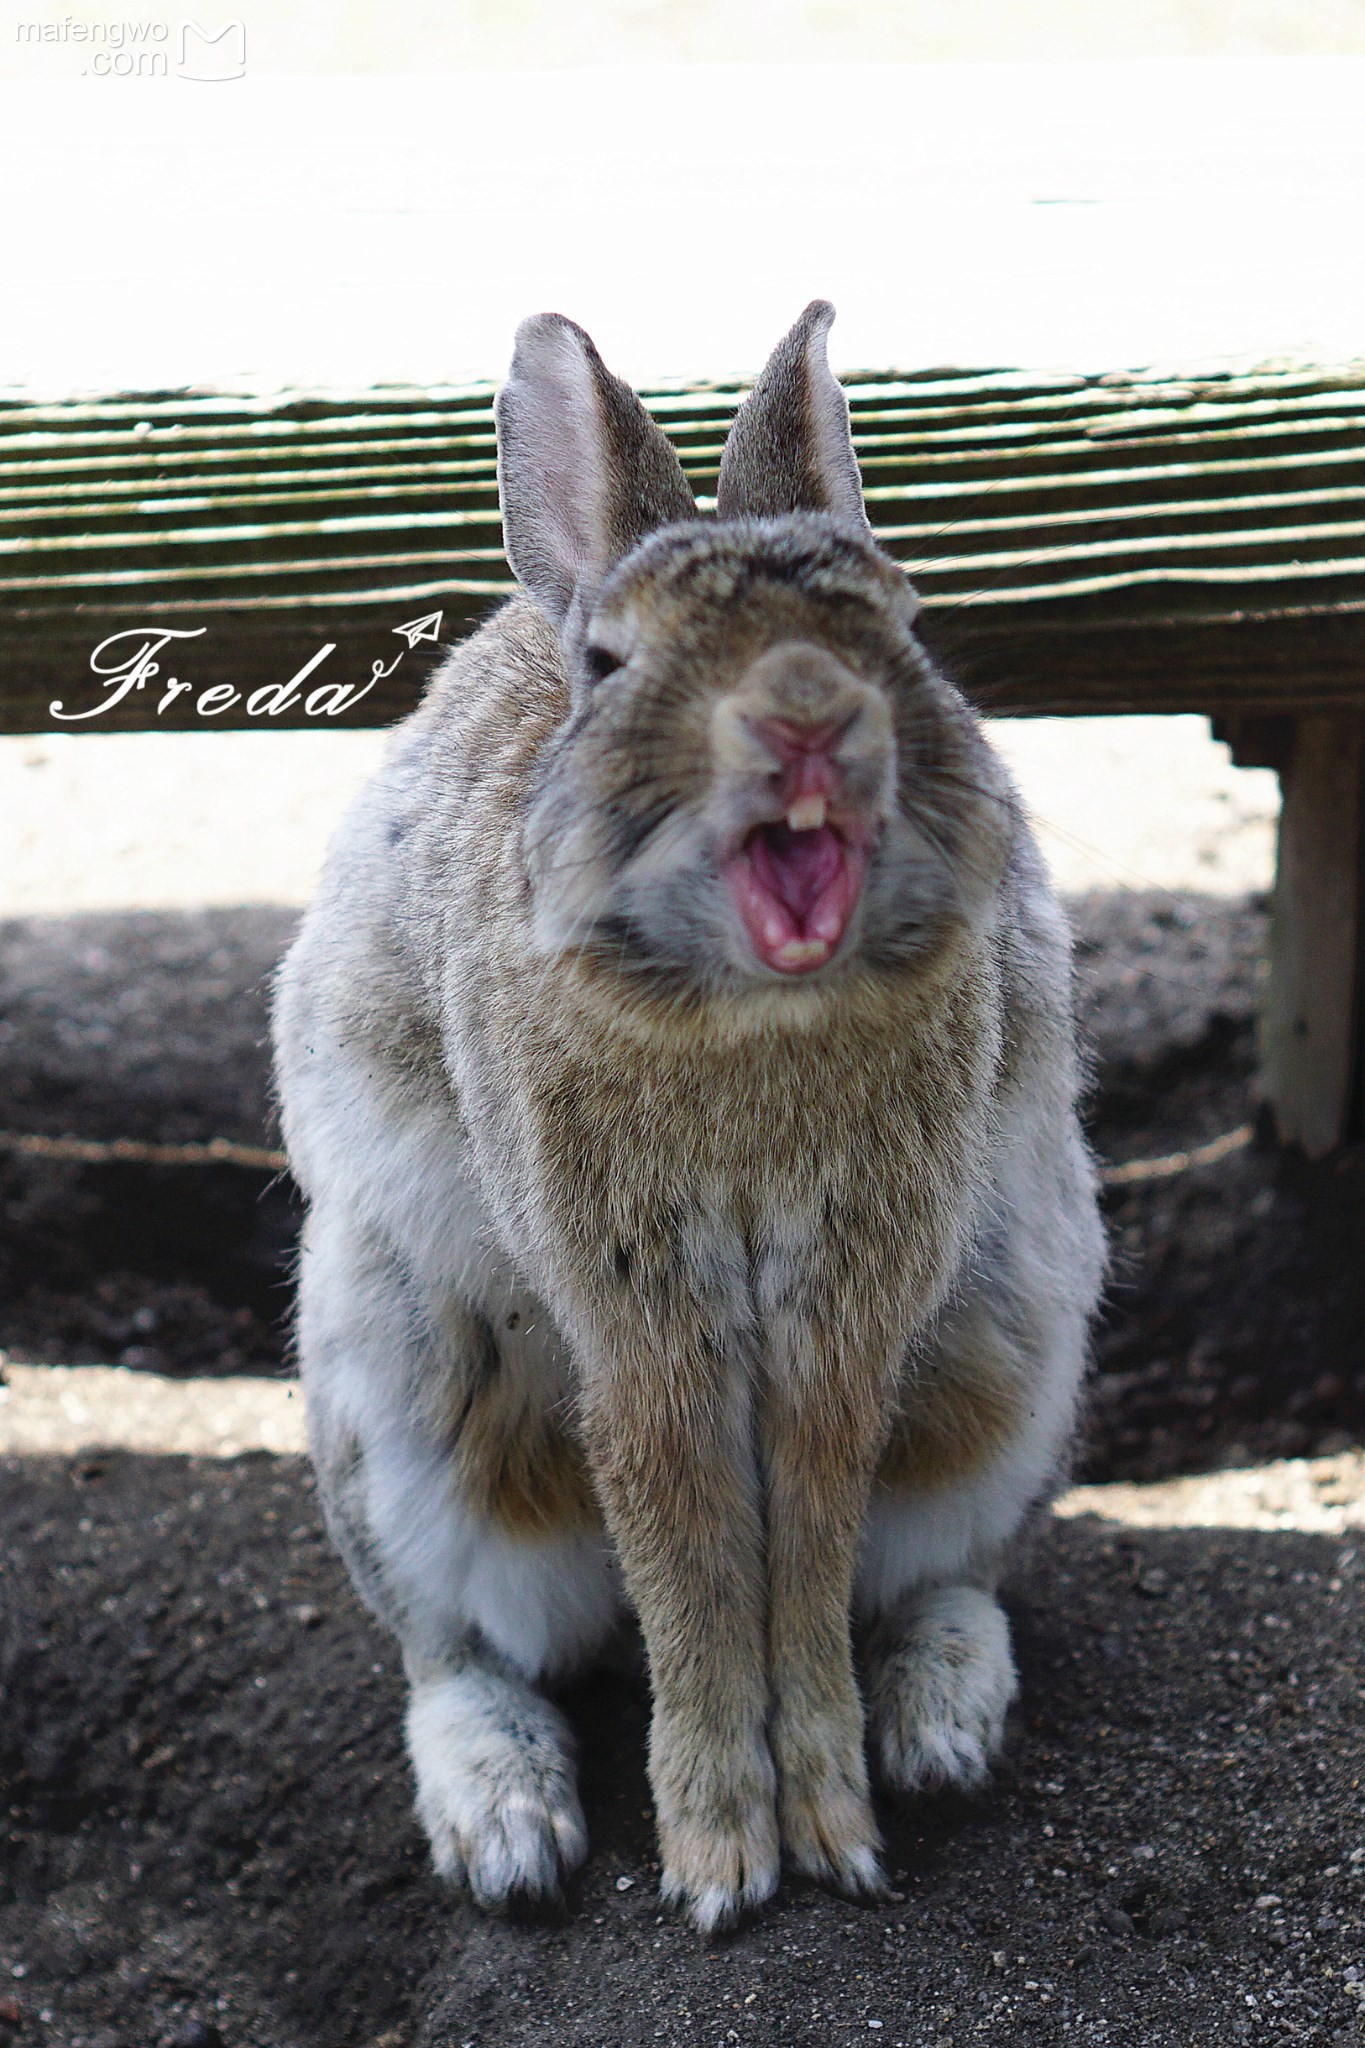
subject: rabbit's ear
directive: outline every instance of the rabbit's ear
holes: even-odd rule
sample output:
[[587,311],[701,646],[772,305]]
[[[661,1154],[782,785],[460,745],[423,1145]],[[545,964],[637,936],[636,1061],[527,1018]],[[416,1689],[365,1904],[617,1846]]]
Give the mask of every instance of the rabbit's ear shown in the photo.
[[582,610],[598,583],[638,540],[661,526],[697,517],[696,503],[673,449],[631,388],[607,370],[588,334],[562,315],[544,314],[527,319],[518,328],[510,373],[496,400],[499,486],[506,553],[515,573],[557,626],[563,626],[577,597]]
[[826,336],[835,316],[831,303],[817,299],[810,304],[774,352],[746,401],[741,405],[724,448],[717,489],[717,515],[723,519],[749,516],[768,517],[806,510],[827,512],[865,532],[870,532],[852,440],[847,400],[827,361]]

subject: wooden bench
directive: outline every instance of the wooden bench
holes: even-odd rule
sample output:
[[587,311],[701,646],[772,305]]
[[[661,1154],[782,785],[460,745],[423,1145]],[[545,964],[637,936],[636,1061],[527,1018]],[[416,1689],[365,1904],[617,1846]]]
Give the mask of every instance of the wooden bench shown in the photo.
[[[1264,1084],[1281,1136],[1317,1156],[1365,1132],[1365,363],[1191,376],[1048,376],[993,370],[859,376],[847,385],[873,525],[921,589],[930,641],[985,712],[1015,715],[1196,711],[1210,717],[1240,763],[1275,767],[1285,785],[1270,976],[1263,1031]],[[246,398],[179,392],[57,404],[0,404],[0,732],[309,725],[302,698],[274,715],[247,716],[245,693],[292,677],[328,646],[326,676],[355,686],[333,722],[382,725],[414,703],[425,671],[391,635],[415,615],[441,611],[443,640],[459,636],[510,588],[497,514],[490,387]],[[702,500],[713,487],[721,442],[743,388],[717,382],[649,394]],[[160,685],[130,689],[112,710],[62,725],[102,700],[89,657],[109,635],[144,627],[195,635],[168,648],[162,669],[194,684],[160,712]]]

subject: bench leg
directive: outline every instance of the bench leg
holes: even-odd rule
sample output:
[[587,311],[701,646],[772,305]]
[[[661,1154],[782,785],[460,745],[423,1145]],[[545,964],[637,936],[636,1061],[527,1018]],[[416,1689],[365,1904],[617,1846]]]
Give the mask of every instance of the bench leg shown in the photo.
[[1280,1138],[1314,1158],[1365,1136],[1365,740],[1365,716],[1350,714],[1299,715],[1293,722],[1281,768],[1283,799],[1272,927],[1270,978],[1262,1019],[1261,1053],[1264,1087]]

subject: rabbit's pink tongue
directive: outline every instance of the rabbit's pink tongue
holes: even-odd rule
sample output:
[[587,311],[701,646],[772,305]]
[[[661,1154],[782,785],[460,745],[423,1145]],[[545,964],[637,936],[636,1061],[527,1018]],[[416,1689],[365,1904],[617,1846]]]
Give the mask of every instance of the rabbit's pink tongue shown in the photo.
[[810,972],[830,959],[840,943],[858,904],[865,856],[827,824],[815,830],[794,831],[784,822],[766,825],[753,832],[738,855],[726,865],[727,879],[755,952],[765,965],[790,975]]

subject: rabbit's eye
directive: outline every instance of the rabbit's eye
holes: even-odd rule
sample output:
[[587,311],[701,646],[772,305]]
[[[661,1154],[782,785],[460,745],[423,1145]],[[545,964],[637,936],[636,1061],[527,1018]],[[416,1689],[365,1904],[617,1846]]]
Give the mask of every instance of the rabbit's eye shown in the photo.
[[584,650],[584,663],[590,678],[593,682],[600,682],[625,665],[622,657],[601,646],[589,645]]

